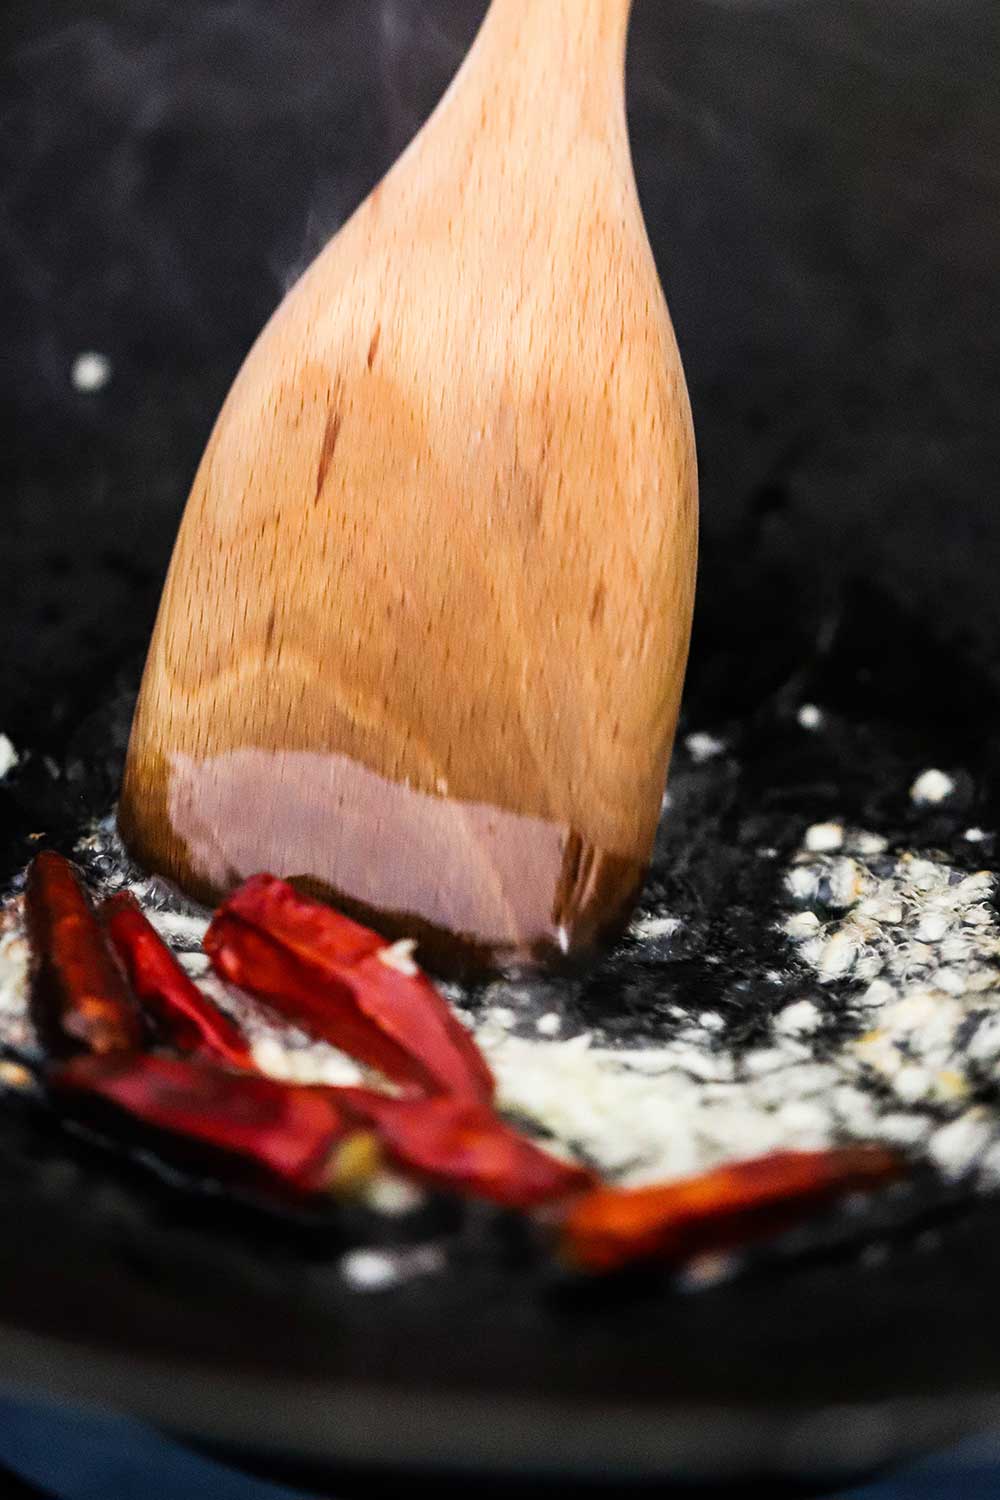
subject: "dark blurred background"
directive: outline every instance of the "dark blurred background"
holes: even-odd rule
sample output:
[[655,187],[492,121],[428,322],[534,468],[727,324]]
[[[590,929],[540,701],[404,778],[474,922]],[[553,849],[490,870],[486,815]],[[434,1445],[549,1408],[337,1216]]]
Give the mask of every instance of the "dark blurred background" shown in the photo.
[[[629,63],[629,109],[639,189],[688,371],[698,428],[703,492],[703,561],[688,709],[704,721],[740,714],[840,630],[853,634],[878,693],[890,691],[902,654],[929,652],[932,640],[960,653],[986,694],[1000,683],[997,482],[1000,465],[1000,334],[995,310],[1000,212],[999,5],[976,0],[636,0]],[[389,165],[440,95],[486,8],[482,0],[94,0],[9,0],[0,10],[0,261],[3,543],[0,547],[0,727],[17,738],[58,740],[92,692],[94,676],[140,661],[183,502],[210,424],[247,347],[288,284]],[[96,392],[73,386],[73,361],[85,350],[107,355],[110,379]],[[948,692],[929,656],[926,692]]]

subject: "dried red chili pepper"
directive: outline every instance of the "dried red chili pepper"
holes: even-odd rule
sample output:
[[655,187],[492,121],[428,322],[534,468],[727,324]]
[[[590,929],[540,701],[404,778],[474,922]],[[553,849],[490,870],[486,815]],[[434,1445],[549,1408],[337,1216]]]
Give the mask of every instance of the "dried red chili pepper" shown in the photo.
[[103,903],[99,914],[112,944],[142,1005],[153,1015],[165,1040],[184,1054],[222,1062],[241,1069],[256,1071],[253,1055],[241,1030],[192,982],[130,893],[123,890]]
[[427,1091],[488,1103],[493,1097],[493,1078],[472,1037],[452,1013],[445,1001],[400,945],[389,945],[378,935],[270,875],[255,875],[221,904],[203,944],[220,976],[262,997],[290,1019],[401,1084]]
[[489,1108],[474,1101],[440,1096],[424,1099],[390,1098],[367,1089],[336,1089],[337,1100],[347,1113],[375,1128],[387,1155],[400,1169],[434,1185],[512,1207],[526,1208],[563,1199],[593,1187],[595,1180],[591,1172],[553,1157],[503,1123]]
[[561,1225],[562,1256],[572,1265],[590,1271],[610,1271],[633,1261],[655,1259],[676,1263],[700,1253],[736,1248],[790,1226],[812,1209],[854,1190],[871,1190],[902,1175],[903,1165],[899,1158],[884,1149],[863,1147],[811,1152],[779,1152],[766,1157],[725,1166],[687,1180],[632,1190],[600,1188],[576,1201]]
[[151,1131],[169,1147],[170,1138],[210,1149],[211,1154],[267,1178],[276,1179],[299,1194],[352,1188],[375,1172],[379,1159],[372,1132],[360,1127],[338,1107],[333,1091],[290,1085],[258,1075],[231,1072],[195,1061],[148,1054],[127,1056],[75,1058],[53,1074],[49,1082],[59,1093],[119,1110]]
[[31,951],[31,1014],[43,1045],[50,1055],[60,1057],[82,1049],[98,1054],[133,1050],[143,1043],[142,1021],[76,869],[65,857],[47,850],[34,858],[28,872],[25,902],[26,923]]

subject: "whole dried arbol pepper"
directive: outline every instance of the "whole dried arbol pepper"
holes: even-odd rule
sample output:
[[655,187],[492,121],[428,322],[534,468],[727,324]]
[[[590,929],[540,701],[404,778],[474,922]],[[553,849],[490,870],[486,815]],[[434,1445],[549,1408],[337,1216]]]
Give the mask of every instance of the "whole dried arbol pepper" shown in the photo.
[[657,1260],[678,1264],[696,1254],[737,1248],[789,1227],[814,1209],[852,1191],[874,1189],[901,1176],[905,1168],[899,1157],[881,1148],[858,1147],[809,1152],[780,1152],[760,1158],[723,1166],[691,1179],[630,1190],[599,1188],[574,1202],[562,1223],[560,1233],[563,1260],[580,1269],[595,1272],[612,1271],[634,1261]]
[[96,1104],[103,1111],[119,1111],[155,1134],[158,1147],[167,1152],[179,1141],[208,1152],[211,1163],[225,1175],[226,1163],[255,1177],[277,1181],[298,1194],[351,1190],[376,1171],[379,1157],[373,1133],[339,1108],[333,1090],[302,1087],[251,1074],[230,1072],[198,1061],[147,1054],[127,1056],[77,1057],[52,1074],[50,1087],[90,1114]]
[[378,934],[299,892],[286,882],[264,874],[252,877],[220,906],[205,937],[204,948],[221,977],[265,999],[285,1016],[397,1082],[420,1090],[488,1103],[493,1098],[494,1080],[473,1038],[411,958],[408,944],[387,944]]
[[25,898],[25,916],[31,954],[30,1012],[43,1046],[50,1057],[64,1057],[80,1050],[103,1054],[134,1050],[143,1044],[143,1028],[140,1016],[77,871],[70,861],[52,850],[37,854],[28,871]]
[[440,1096],[423,1099],[393,1098],[364,1089],[343,1088],[335,1090],[338,1102],[346,1113],[375,1128],[388,1158],[401,1170],[437,1187],[491,1201],[508,1207],[527,1208],[562,1200],[592,1188],[596,1179],[587,1169],[552,1157],[500,1120],[491,1109],[472,1100]]
[[383,1154],[403,1172],[433,1186],[521,1209],[562,1201],[593,1186],[594,1178],[585,1169],[557,1160],[509,1128],[484,1105],[445,1097],[397,1099],[367,1090],[300,1086],[258,1075],[233,1073],[198,1061],[146,1054],[74,1059],[55,1072],[50,1079],[54,1091],[74,1099],[86,1111],[114,1109],[156,1135],[157,1148],[169,1155],[179,1142],[208,1149],[222,1178],[230,1174],[224,1159],[279,1181],[300,1193],[316,1193],[358,1185],[375,1171]]
[[256,1072],[252,1051],[242,1031],[193,983],[130,893],[123,890],[102,904],[99,915],[139,1001],[151,1013],[164,1040],[180,1052]]

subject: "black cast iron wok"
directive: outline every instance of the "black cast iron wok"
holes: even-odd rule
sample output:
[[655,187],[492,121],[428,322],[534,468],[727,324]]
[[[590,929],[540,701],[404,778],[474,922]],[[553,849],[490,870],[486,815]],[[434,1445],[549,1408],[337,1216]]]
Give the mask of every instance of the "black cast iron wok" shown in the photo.
[[[997,202],[995,75],[999,22],[991,0],[828,0],[809,6],[688,0],[668,8],[637,0],[631,58],[632,131],[641,194],[691,379],[702,454],[705,538],[686,726],[724,732],[731,751],[721,762],[676,761],[674,817],[658,876],[674,882],[700,936],[669,984],[711,984],[731,1000],[773,961],[769,924],[779,880],[750,857],[761,841],[790,850],[809,819],[836,814],[907,836],[912,773],[942,762],[960,773],[961,796],[920,831],[957,864],[972,867],[965,826],[995,829],[1000,668],[995,477],[999,469],[997,328],[989,316]],[[129,1409],[195,1437],[282,1462],[641,1476],[841,1475],[935,1443],[1000,1412],[1000,1205],[920,1182],[851,1235],[821,1231],[767,1256],[740,1280],[692,1295],[654,1277],[584,1293],[542,1268],[516,1233],[501,1239],[470,1215],[460,1271],[366,1298],[344,1290],[324,1236],[238,1214],[135,1173],[12,1106],[0,1116],[0,1343],[5,1379]],[[0,790],[3,878],[20,868],[40,834],[67,849],[88,815],[112,804],[129,706],[179,511],[207,429],[243,352],[292,273],[383,171],[443,87],[483,8],[438,0],[258,0],[179,11],[159,0],[42,0],[2,11],[0,283],[4,333],[0,726],[28,756]],[[597,1020],[614,1013],[626,986],[613,958],[584,997]],[[113,378],[97,393],[73,388],[71,364],[87,348],[109,355]],[[812,739],[792,732],[796,703],[822,702],[836,732]],[[885,1255],[858,1254],[874,1234]]]

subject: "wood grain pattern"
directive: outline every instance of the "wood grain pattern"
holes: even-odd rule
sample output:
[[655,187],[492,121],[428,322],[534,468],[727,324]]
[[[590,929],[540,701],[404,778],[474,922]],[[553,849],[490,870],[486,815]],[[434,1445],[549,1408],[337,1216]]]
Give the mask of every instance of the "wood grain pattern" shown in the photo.
[[160,608],[133,729],[120,812],[121,830],[138,857],[201,896],[214,896],[257,868],[304,879],[393,929],[458,939],[460,950],[498,958],[585,947],[624,918],[652,846],[688,650],[696,549],[696,464],[686,385],[635,192],[624,109],[624,55],[630,0],[495,0],[474,46],[440,106],[400,160],[289,293],[251,351],[223,407],[193,486]]

